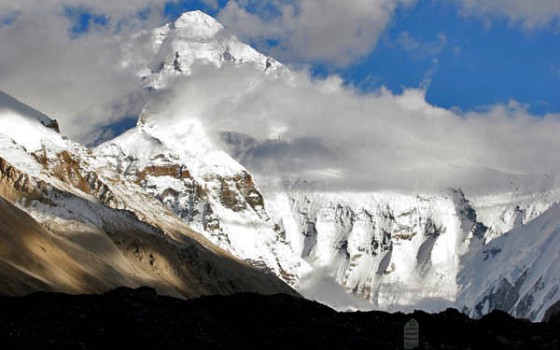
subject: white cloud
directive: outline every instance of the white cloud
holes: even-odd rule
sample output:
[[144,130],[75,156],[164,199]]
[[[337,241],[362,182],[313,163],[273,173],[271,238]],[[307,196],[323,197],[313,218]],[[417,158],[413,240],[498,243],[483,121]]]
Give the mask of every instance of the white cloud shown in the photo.
[[[219,20],[244,39],[252,42],[261,48],[268,47],[277,58],[291,62],[310,63],[320,62],[340,66],[346,66],[368,55],[375,47],[380,36],[388,25],[397,6],[415,2],[410,0],[357,0],[349,2],[334,0],[276,0],[264,2],[252,0],[230,1],[218,16]],[[270,44],[271,39],[275,44]]]
[[[373,93],[362,93],[342,85],[337,77],[316,81],[299,72],[294,79],[287,82],[261,77],[246,69],[224,69],[219,71],[204,71],[177,85],[173,92],[181,98],[160,99],[159,105],[151,108],[164,110],[163,116],[199,115],[212,133],[218,138],[221,131],[233,131],[246,136],[232,151],[253,171],[270,175],[275,173],[286,179],[320,180],[328,183],[329,188],[361,189],[392,188],[424,190],[431,191],[459,185],[478,190],[486,190],[515,183],[533,183],[544,174],[559,174],[560,160],[551,150],[560,148],[560,115],[552,115],[538,119],[528,113],[526,107],[515,103],[493,106],[479,112],[459,113],[431,106],[425,100],[423,90],[409,89],[399,96],[382,89]],[[229,136],[230,141],[240,140],[241,136]]]
[[540,0],[536,1],[526,0],[452,0],[459,3],[465,14],[481,16],[487,19],[496,18],[504,18],[515,24],[519,24],[528,29],[534,29],[552,24],[558,28],[560,17],[560,1],[556,0]]
[[219,5],[218,0],[203,0],[204,3],[212,9],[218,9]]
[[335,277],[336,273],[332,268],[324,267],[316,267],[312,273],[305,274],[300,280],[300,291],[305,297],[330,306],[339,311],[343,312],[354,311],[358,309],[363,311],[375,309],[369,302],[362,298],[350,293],[336,281]]

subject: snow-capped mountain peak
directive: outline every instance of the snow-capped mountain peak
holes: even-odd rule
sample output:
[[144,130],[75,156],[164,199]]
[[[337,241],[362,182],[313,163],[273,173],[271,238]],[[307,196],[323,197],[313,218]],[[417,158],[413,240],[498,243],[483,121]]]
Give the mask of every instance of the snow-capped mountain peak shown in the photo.
[[212,17],[200,11],[191,11],[183,14],[172,24],[172,28],[180,30],[181,36],[185,38],[189,37],[195,39],[208,39],[213,38],[216,34],[224,29],[223,25],[222,25]]
[[145,86],[152,89],[159,89],[165,87],[168,79],[177,76],[188,76],[192,74],[195,66],[199,65],[219,68],[225,65],[242,66],[250,65],[263,72],[280,76],[288,74],[288,69],[272,58],[257,51],[250,46],[243,43],[235,36],[227,31],[221,24],[211,17],[199,11],[185,13],[174,22],[154,30],[151,39],[155,57],[151,63],[148,71],[142,74]]
[[211,71],[219,76],[227,69],[235,70],[242,67],[241,72],[268,79],[282,78],[289,71],[278,62],[243,43],[212,18],[200,12],[186,12],[176,21],[154,30],[152,37],[155,54],[148,74],[144,78],[145,86],[151,90],[161,90],[169,86],[187,86],[188,92],[178,93],[180,88],[174,89],[175,95],[155,92],[144,107],[136,127],[115,139],[97,147],[94,151],[100,161],[100,166],[114,167],[118,172],[139,185],[163,203],[195,229],[203,233],[214,243],[256,266],[272,270],[289,282],[293,282],[305,269],[306,264],[279,235],[278,228],[269,218],[262,196],[253,178],[245,168],[224,150],[218,137],[208,133],[205,123],[208,117],[203,112],[207,96],[198,96],[199,87],[188,82],[196,74],[205,74]]

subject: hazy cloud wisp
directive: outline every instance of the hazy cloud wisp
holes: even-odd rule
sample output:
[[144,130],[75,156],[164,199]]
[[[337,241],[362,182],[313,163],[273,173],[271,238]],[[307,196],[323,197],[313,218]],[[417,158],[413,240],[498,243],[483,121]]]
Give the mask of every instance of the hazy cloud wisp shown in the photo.
[[472,15],[481,16],[488,19],[497,18],[504,18],[515,24],[520,24],[526,29],[530,30],[543,27],[551,24],[560,30],[560,1],[556,0],[541,0],[537,1],[523,0],[454,0],[460,5],[465,14]]
[[[3,48],[0,52],[0,75],[1,89],[55,118],[60,119],[63,132],[71,137],[88,142],[97,127],[122,117],[127,108],[120,101],[128,99],[128,95],[138,91],[139,83],[138,71],[147,66],[147,60],[151,58],[145,40],[139,33],[145,28],[152,28],[162,21],[160,8],[165,1],[137,0],[122,2],[84,0],[78,1],[39,1],[23,0],[15,2],[1,0],[0,5],[0,14],[10,14],[10,23],[0,27],[0,38]],[[65,11],[70,6],[101,16],[107,16],[106,26],[92,26],[88,32],[80,35],[72,35],[73,20]],[[154,9],[141,20],[138,16],[138,12],[150,8]]]

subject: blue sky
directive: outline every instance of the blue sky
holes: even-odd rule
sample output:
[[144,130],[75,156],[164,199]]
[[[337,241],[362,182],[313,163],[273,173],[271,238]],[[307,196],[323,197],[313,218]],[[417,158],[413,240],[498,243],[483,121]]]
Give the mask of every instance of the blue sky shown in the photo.
[[[458,108],[464,111],[477,110],[490,105],[507,104],[511,99],[525,105],[532,114],[541,115],[560,112],[560,35],[559,30],[545,26],[527,30],[505,18],[495,18],[490,22],[481,17],[464,15],[456,5],[439,1],[420,1],[413,6],[397,8],[390,23],[381,36],[377,46],[369,55],[344,68],[311,62],[312,73],[320,77],[335,73],[343,77],[347,83],[366,91],[384,86],[397,93],[408,87],[426,87],[426,98],[429,103],[446,108]],[[166,6],[166,14],[169,19],[174,19],[184,11],[199,9],[216,16],[226,1],[219,1],[219,8],[213,8],[200,1],[184,1]],[[261,45],[260,50],[270,53],[275,51]]]
[[[379,45],[366,60],[341,72],[345,78],[359,85],[364,83],[364,77],[373,77],[375,84],[384,85],[397,92],[404,86],[420,86],[427,77],[431,77],[426,96],[428,102],[445,108],[456,107],[467,110],[498,103],[506,103],[511,99],[530,106],[530,111],[537,114],[560,112],[560,76],[557,63],[560,59],[560,36],[558,32],[543,29],[527,32],[511,25],[506,20],[497,20],[487,27],[480,18],[461,16],[454,7],[430,2],[422,2],[411,10],[397,11],[393,24],[384,36]],[[403,47],[398,38],[405,32],[418,43],[419,47]],[[446,36],[446,45],[437,46],[438,36]]]

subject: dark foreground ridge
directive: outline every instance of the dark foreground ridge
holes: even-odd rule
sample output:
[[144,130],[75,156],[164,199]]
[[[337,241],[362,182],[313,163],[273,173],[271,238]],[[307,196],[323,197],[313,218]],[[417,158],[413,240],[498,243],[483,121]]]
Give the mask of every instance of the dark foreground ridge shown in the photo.
[[230,296],[213,296],[187,301],[156,295],[154,290],[146,288],[134,290],[123,288],[101,295],[74,296],[61,294],[37,293],[23,297],[0,297],[0,345],[1,349],[30,348],[83,349],[123,346],[127,348],[242,349],[403,349],[403,325],[413,317],[420,323],[420,349],[560,349],[560,321],[557,316],[544,323],[534,323],[515,319],[502,312],[495,312],[480,320],[471,320],[454,309],[432,315],[422,312],[409,315],[378,312],[356,313],[339,313],[317,303],[286,295],[263,296],[254,294],[241,294]]

